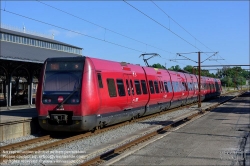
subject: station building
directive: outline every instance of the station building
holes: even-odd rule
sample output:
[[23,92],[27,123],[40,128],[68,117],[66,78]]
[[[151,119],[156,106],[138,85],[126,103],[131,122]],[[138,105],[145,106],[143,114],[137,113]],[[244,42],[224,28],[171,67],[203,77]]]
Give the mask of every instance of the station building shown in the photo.
[[82,48],[58,41],[54,40],[52,35],[51,37],[32,33],[25,31],[25,28],[20,30],[14,30],[11,28],[6,28],[1,25],[0,30],[0,107],[9,107],[15,105],[27,104],[30,105],[34,104],[37,85],[41,69],[44,62],[47,58],[54,57],[63,57],[82,56]]

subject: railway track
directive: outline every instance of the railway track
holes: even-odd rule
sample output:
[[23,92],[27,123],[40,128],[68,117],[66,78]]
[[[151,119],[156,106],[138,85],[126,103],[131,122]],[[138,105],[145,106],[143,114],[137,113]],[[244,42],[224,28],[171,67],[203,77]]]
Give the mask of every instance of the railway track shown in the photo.
[[[31,154],[33,154],[39,151],[43,151],[57,147],[67,143],[85,138],[111,130],[133,123],[135,123],[161,115],[166,114],[173,112],[182,108],[187,108],[191,107],[197,103],[193,103],[195,104],[192,104],[162,112],[137,119],[131,120],[131,122],[124,122],[116,125],[93,131],[95,132],[89,132],[70,137],[57,141],[39,146],[21,151],[19,150],[18,152],[18,148],[23,147],[23,146],[35,143],[52,139],[53,138],[49,135],[43,136],[44,137],[36,138],[31,140],[25,141],[18,143],[12,144],[5,146],[0,147],[1,153],[7,151],[11,152],[12,151],[17,152],[15,153],[8,153],[4,155],[2,155],[0,161],[3,162],[9,160],[15,159],[19,157]],[[189,119],[190,117],[185,119],[185,121]],[[160,130],[156,132],[160,132]],[[164,130],[166,130],[165,127]],[[201,113],[200,111],[199,114]]]
[[130,124],[135,123],[149,119],[160,115],[165,114],[176,111],[177,110],[181,108],[189,107],[195,105],[195,103],[181,107],[176,108],[166,111],[161,112],[143,117],[129,121],[128,121],[111,126],[100,129],[98,129],[94,131],[81,134],[67,138],[57,141],[32,148],[24,150],[18,150],[21,148],[27,145],[34,144],[47,141],[53,139],[52,135],[48,135],[37,138],[8,145],[0,147],[1,156],[0,158],[0,162],[5,162],[3,161],[15,159],[19,157],[31,154],[33,154],[38,151],[48,150],[61,145],[74,141],[92,136],[111,130]]
[[[96,165],[105,164],[105,161],[112,159],[112,158],[122,154],[124,152],[139,144],[151,139],[152,138],[158,135],[169,131],[173,128],[175,128],[195,118],[199,118],[199,116],[203,116],[207,111],[210,111],[222,104],[226,103],[226,102],[235,98],[243,94],[245,92],[241,92],[241,93],[237,95],[230,98],[224,100],[220,102],[209,107],[203,108],[195,113],[190,115],[178,118],[170,123],[167,121],[166,120],[165,125],[163,124],[164,127],[161,128],[152,132],[151,132],[128,143],[108,151],[97,156],[87,161],[80,164],[81,166]],[[112,163],[108,163],[109,165],[114,163],[110,162]]]

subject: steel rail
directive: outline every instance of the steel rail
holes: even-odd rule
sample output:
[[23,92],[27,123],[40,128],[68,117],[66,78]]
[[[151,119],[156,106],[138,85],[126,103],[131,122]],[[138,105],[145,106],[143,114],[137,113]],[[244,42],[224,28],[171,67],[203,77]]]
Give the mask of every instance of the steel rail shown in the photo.
[[[108,158],[112,158],[113,155],[116,156],[120,154],[125,151],[125,150],[145,141],[148,140],[153,137],[164,132],[170,131],[168,130],[175,127],[176,127],[200,115],[205,113],[206,111],[210,111],[222,104],[239,96],[246,92],[245,91],[241,91],[238,95],[234,96],[224,100],[225,101],[219,102],[219,103],[205,109],[201,109],[200,111],[196,113],[181,119],[171,123],[157,130],[145,135],[119,147],[113,149],[89,160],[88,161],[81,164],[79,165],[83,166],[94,165],[98,165],[98,163],[103,162]],[[165,122],[168,123],[170,122]]]
[[[137,119],[134,119],[130,121],[127,121],[116,124],[100,129],[98,129],[93,132],[89,132],[71,137],[58,141],[51,143],[39,146],[26,150],[5,156],[1,156],[0,158],[0,162],[2,162],[8,160],[14,159],[18,157],[35,153],[36,151],[47,150],[64,144],[84,138],[88,137],[111,130],[113,130],[126,125],[142,121],[158,116],[164,114],[168,114],[168,113],[176,111],[182,108],[188,108],[192,106],[198,104],[196,103],[192,103],[187,105],[175,108],[165,111],[163,111],[145,116],[146,117],[141,117]],[[15,147],[22,146],[22,143],[26,142],[26,141],[18,143],[14,144],[11,144],[15,146]],[[43,139],[42,137],[41,138],[37,138],[30,140],[31,142],[29,143],[33,143],[38,142],[35,140]],[[7,145],[6,148],[2,147],[0,148],[4,150],[9,148],[7,146],[9,146],[10,149],[12,145]],[[232,93],[236,93],[234,92],[231,92],[227,93],[222,95],[224,95]],[[47,136],[45,137],[49,137],[51,136]],[[28,144],[26,143],[25,143],[26,145]]]
[[[67,143],[77,140],[91,136],[93,136],[97,134],[107,132],[105,131],[113,130],[126,125],[131,124],[149,119],[160,115],[165,114],[176,111],[182,108],[187,108],[192,106],[196,104],[194,103],[180,107],[175,108],[170,110],[158,112],[158,113],[151,114],[144,117],[139,117],[141,118],[130,120],[132,121],[127,121],[110,126],[100,129],[96,130],[93,132],[89,132],[71,137],[58,141],[51,143],[35,147],[35,148],[28,149],[21,152],[19,152],[0,157],[0,162],[6,161],[7,160],[11,160],[16,158],[19,157],[35,153],[37,151],[47,150],[64,144]],[[8,145],[5,147],[0,148],[4,150],[10,149],[15,146],[16,147],[21,146],[25,146],[21,144],[23,144],[28,145],[26,144],[38,142],[36,141],[44,139],[42,137],[40,138],[33,139],[31,140],[26,142],[26,141],[14,144]],[[51,136],[47,136],[45,137],[49,137]]]

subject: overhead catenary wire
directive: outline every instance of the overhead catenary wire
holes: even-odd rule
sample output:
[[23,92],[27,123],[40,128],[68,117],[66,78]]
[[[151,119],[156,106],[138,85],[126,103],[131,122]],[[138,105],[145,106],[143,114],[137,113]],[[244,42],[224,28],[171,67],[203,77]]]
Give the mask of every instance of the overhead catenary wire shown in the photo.
[[[213,52],[215,52],[215,51],[208,47],[203,43],[199,40],[193,35],[189,32],[182,26],[169,15],[162,9],[153,1],[151,0],[152,3],[161,11],[170,19],[174,22],[181,28],[191,36],[196,40],[194,41],[197,41],[205,47]],[[222,56],[221,58],[223,58]]]
[[162,9],[153,1],[151,0],[152,3],[161,11],[167,16],[168,16],[168,18],[172,20],[174,22],[186,32],[191,36],[197,41],[208,49],[212,51],[214,51],[208,47],[200,41],[194,36],[189,32],[182,26],[170,16]]
[[[178,37],[187,43],[200,51],[201,51],[200,49],[185,39],[180,36],[176,33],[171,30],[170,27],[168,28],[162,24],[146,14],[140,10],[129,3],[127,1],[123,0],[123,1],[131,7],[133,8],[145,16],[151,20],[164,28],[174,34],[174,35]],[[205,54],[208,56],[206,53]],[[217,60],[216,62],[218,62]]]
[[161,57],[159,58],[163,59],[174,62],[184,65],[188,66],[187,65],[189,64],[181,63],[173,59],[169,59]]
[[[187,33],[195,39],[195,41],[197,41],[208,49],[212,51],[212,52],[216,52],[215,51],[208,47],[203,43],[199,40],[193,35],[189,32],[182,26],[169,15],[162,9],[153,1],[151,0],[152,3],[161,11],[169,18],[170,21],[170,19],[175,23]],[[219,55],[222,59],[224,58]],[[221,64],[220,62],[216,61],[217,62]],[[227,60],[226,62],[228,63]]]
[[187,43],[200,51],[202,51],[200,49],[185,39],[180,36],[174,32],[169,28],[168,28],[162,24],[146,14],[140,10],[129,3],[127,1],[123,0],[126,4],[133,8],[148,18],[159,25],[165,29],[169,31],[179,38],[186,42]]
[[64,13],[76,18],[82,20],[80,21],[84,21],[88,23],[96,26],[105,30],[105,34],[107,30],[108,31],[121,36],[126,38],[132,40],[150,47],[155,48],[162,51],[166,52],[170,54],[175,54],[171,52],[155,46],[149,44],[139,40],[133,38],[128,36],[115,31],[102,26],[87,20],[81,17],[75,15],[63,10],[48,4],[40,1],[39,0],[35,0],[38,2],[49,7]]
[[[75,31],[62,27],[59,27],[59,26],[48,23],[43,22],[38,20],[35,20],[40,22],[40,23],[44,23],[48,25],[49,25],[66,30],[81,35],[91,38],[111,44],[121,47],[125,48],[139,52],[144,53],[144,51],[139,50],[122,45],[114,42],[108,41],[105,40],[105,36],[104,37],[104,39],[102,39],[88,35]],[[153,47],[167,52],[173,54],[174,54],[174,53],[164,50],[148,44],[135,39],[129,37],[125,35],[118,33],[114,31],[101,26],[94,23],[90,22],[92,24],[100,27],[105,29],[105,34],[106,36],[106,30],[120,35],[122,36],[130,39],[141,43],[146,45],[147,46]],[[66,13],[75,17],[78,17],[79,19],[83,19],[79,17],[71,14],[67,12]],[[173,32],[171,33],[173,33],[177,36],[179,36],[180,38],[182,37],[177,34]],[[38,1],[40,0],[36,0],[39,2],[44,4],[45,3]],[[31,18],[24,16],[26,18],[31,19]],[[10,11],[6,11],[8,10],[5,11],[10,13]],[[61,10],[57,8],[55,8],[58,10]],[[87,21],[87,22],[89,21],[85,20],[83,21]],[[61,11],[64,12],[66,11]],[[178,63],[177,60],[176,62]],[[36,19],[32,19],[34,20]],[[13,12],[12,13],[13,15]],[[23,15],[22,16],[23,18]]]
[[105,40],[95,37],[88,35],[72,30],[56,25],[49,23],[39,20],[29,17],[16,13],[6,10],[5,10],[1,8],[2,11],[15,15],[21,17],[32,20],[38,22],[51,26],[61,29],[71,32],[84,36],[97,40],[108,43],[114,45],[128,49],[132,50],[137,52],[144,53],[144,51],[142,51],[132,48],[119,44]]

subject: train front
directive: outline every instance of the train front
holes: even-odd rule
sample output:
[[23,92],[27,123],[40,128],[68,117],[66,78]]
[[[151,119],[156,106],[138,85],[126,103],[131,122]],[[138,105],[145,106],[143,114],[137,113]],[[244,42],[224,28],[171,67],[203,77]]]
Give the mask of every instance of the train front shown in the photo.
[[[38,116],[39,124],[43,129],[50,131],[86,131],[94,127],[96,118],[95,116],[84,116],[82,102],[84,95],[81,94],[85,91],[84,93],[88,93],[84,87],[90,88],[88,85],[83,86],[83,82],[84,78],[91,78],[91,71],[84,71],[86,67],[86,57],[71,57],[69,58],[50,58],[45,61],[42,75],[40,78],[38,87],[37,91],[36,108],[38,112]],[[86,70],[89,70],[89,63]]]

